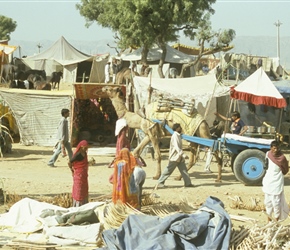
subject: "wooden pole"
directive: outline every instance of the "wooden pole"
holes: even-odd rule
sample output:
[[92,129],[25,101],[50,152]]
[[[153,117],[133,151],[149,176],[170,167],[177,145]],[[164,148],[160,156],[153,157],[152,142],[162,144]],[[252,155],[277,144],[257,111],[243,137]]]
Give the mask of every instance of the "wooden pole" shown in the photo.
[[148,89],[148,99],[147,104],[148,106],[151,102],[152,86],[151,88],[152,76],[152,70],[151,68],[150,75],[150,81]]

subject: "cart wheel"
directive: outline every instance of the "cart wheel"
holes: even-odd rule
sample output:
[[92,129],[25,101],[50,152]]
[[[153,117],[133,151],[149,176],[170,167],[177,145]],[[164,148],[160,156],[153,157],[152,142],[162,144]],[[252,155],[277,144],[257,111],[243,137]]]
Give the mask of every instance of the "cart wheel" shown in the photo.
[[231,168],[234,173],[234,168],[233,165],[234,167],[234,162],[237,156],[237,154],[232,154],[231,159]]
[[257,185],[261,185],[262,181],[263,178],[266,172],[265,168],[264,170],[265,164],[265,154],[263,151],[256,149],[247,149],[238,154],[234,162],[233,169],[234,169],[234,173],[236,177],[238,180],[246,185],[252,186]]

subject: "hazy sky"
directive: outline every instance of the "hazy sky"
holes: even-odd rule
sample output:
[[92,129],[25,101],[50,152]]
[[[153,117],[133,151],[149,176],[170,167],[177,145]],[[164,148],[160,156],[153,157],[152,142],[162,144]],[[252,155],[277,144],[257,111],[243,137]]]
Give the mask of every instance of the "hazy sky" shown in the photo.
[[[38,41],[47,39],[54,41],[58,40],[63,35],[68,41],[73,40],[80,40],[93,41],[105,38],[112,39],[112,32],[108,29],[104,29],[95,24],[86,29],[85,24],[85,20],[76,9],[75,5],[81,1],[75,0],[0,0],[0,14],[11,18],[17,22],[17,28],[11,35],[12,40]],[[216,12],[211,21],[214,30],[229,28],[235,29],[237,36],[277,36],[277,27],[273,24],[279,20],[282,24],[280,27],[280,37],[290,36],[290,0],[275,0],[271,1],[267,0],[262,1],[254,0],[218,0],[213,6]]]

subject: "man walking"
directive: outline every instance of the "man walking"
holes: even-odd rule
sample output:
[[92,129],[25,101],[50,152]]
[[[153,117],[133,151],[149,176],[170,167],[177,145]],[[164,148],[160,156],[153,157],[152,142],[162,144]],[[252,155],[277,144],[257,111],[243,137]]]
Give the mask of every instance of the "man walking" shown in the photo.
[[68,122],[67,117],[69,117],[69,110],[67,109],[62,109],[61,112],[62,117],[59,123],[58,128],[57,136],[58,142],[56,149],[53,154],[47,165],[50,167],[55,167],[54,163],[55,163],[60,153],[62,153],[63,157],[66,156],[66,149],[70,160],[72,157],[72,150],[71,145],[69,141],[69,135]]
[[159,187],[164,187],[164,184],[167,178],[172,174],[177,166],[179,170],[184,181],[184,186],[187,187],[193,187],[185,164],[185,159],[189,156],[185,156],[182,149],[182,142],[181,133],[182,129],[179,123],[175,123],[172,128],[174,132],[172,135],[170,143],[169,158],[169,162],[167,166],[164,170],[160,177],[156,186],[155,189]]

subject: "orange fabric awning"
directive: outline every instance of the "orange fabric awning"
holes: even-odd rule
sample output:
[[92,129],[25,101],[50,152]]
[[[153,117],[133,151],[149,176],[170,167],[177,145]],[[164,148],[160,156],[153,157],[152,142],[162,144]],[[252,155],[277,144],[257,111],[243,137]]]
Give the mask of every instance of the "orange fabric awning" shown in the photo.
[[126,91],[126,87],[123,85],[111,84],[107,84],[81,83],[76,83],[72,85],[74,85],[75,95],[76,99],[89,99],[104,98],[108,98],[107,94],[103,92],[102,93],[102,88],[106,86],[115,87],[122,87],[122,90],[125,95]]

